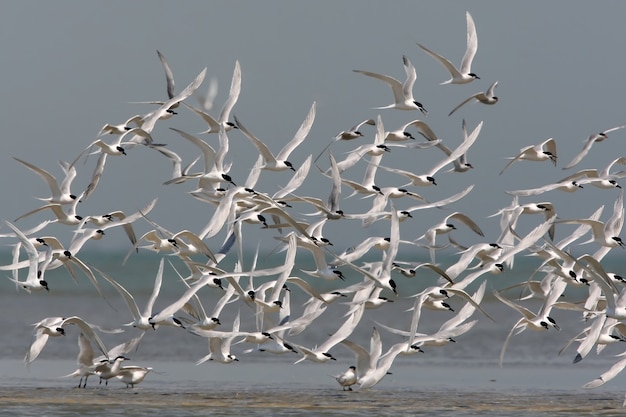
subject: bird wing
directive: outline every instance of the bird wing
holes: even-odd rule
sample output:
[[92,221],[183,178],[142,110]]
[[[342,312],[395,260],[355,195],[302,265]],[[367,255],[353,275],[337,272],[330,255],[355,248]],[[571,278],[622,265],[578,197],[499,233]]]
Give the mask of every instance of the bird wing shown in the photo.
[[310,131],[310,130],[315,119],[316,111],[316,102],[313,102],[309,112],[296,133],[292,139],[283,147],[277,155],[275,159],[282,160],[286,160],[295,148],[302,143]]
[[467,29],[467,43],[466,50],[461,63],[460,71],[466,74],[471,72],[471,65],[477,51],[477,35],[474,21],[470,13],[466,11]]

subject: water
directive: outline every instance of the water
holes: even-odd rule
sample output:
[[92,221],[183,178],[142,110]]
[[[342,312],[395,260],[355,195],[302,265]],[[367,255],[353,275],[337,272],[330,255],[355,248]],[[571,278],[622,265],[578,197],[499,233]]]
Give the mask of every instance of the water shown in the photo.
[[[583,390],[581,385],[597,377],[617,360],[613,355],[622,352],[622,346],[609,346],[600,356],[592,352],[582,363],[572,364],[575,348],[571,347],[559,356],[558,351],[586,325],[580,312],[554,310],[552,315],[563,331],[527,332],[514,336],[506,352],[503,368],[498,366],[498,358],[505,336],[520,315],[491,297],[486,297],[481,306],[497,321],[492,322],[478,312],[472,316],[480,321],[472,330],[444,347],[424,347],[425,353],[398,357],[387,376],[375,387],[366,391],[343,392],[330,376],[342,372],[356,361],[352,352],[339,344],[330,351],[338,359],[325,364],[294,363],[300,357],[293,353],[278,355],[244,350],[256,347],[240,343],[231,349],[241,361],[226,365],[210,362],[198,366],[194,363],[208,352],[207,340],[176,328],[163,327],[147,332],[138,350],[130,353],[130,363],[154,368],[142,384],[130,390],[114,378],[107,386],[99,385],[97,377],[91,376],[86,389],[76,389],[77,380],[58,377],[76,370],[77,330],[67,325],[67,336],[51,338],[39,358],[28,369],[21,361],[32,338],[30,325],[48,316],[79,315],[89,322],[105,326],[117,326],[130,320],[127,308],[117,293],[106,283],[102,283],[108,303],[98,296],[84,276],[76,285],[62,269],[49,272],[50,293],[16,293],[11,283],[1,282],[0,301],[4,313],[0,318],[0,403],[1,415],[124,415],[128,416],[165,415],[264,415],[430,415],[549,415],[562,414],[617,415],[622,413],[625,377],[619,376],[598,390]],[[85,261],[107,272],[126,286],[142,308],[151,292],[159,257],[142,253],[132,256],[124,268],[120,264],[123,254],[84,254]],[[367,347],[375,320],[399,328],[408,326],[406,310],[413,302],[405,296],[435,282],[433,277],[426,276],[399,281],[400,296],[392,303],[375,310],[367,310],[360,324],[350,339]],[[312,347],[340,326],[347,306],[335,302],[314,325],[292,340],[296,343]],[[254,330],[254,313],[244,304],[234,303],[226,306],[220,317],[223,329],[230,330],[234,316],[240,311],[243,330]],[[177,298],[184,288],[168,264],[156,310]],[[502,288],[520,279],[534,265],[521,258],[514,275],[489,276],[489,287]],[[422,332],[434,331],[454,313],[424,311],[419,325]],[[122,334],[101,334],[105,344],[112,347],[137,335],[137,330],[129,328]],[[209,288],[198,293],[209,315],[220,294],[219,289]],[[297,288],[292,293],[292,313],[295,318],[307,296]],[[400,338],[381,330],[385,349]],[[585,289],[568,291],[568,300],[584,299]],[[344,283],[322,282],[319,289],[328,290]],[[453,297],[449,302],[456,311],[464,304]],[[539,302],[525,303],[532,311],[539,308]],[[348,274],[349,281],[359,279]]]

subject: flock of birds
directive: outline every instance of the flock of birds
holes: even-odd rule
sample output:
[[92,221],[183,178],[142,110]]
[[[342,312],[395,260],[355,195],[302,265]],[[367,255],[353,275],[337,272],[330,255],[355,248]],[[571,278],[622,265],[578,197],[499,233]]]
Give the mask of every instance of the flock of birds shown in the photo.
[[[52,192],[43,205],[6,224],[9,229],[2,237],[13,242],[13,263],[1,267],[20,290],[46,292],[55,286],[44,278],[47,271],[64,266],[75,281],[84,274],[102,296],[102,285],[111,285],[127,304],[138,336],[109,350],[100,338],[104,333],[122,331],[89,323],[79,317],[46,317],[34,325],[33,341],[24,360],[30,365],[38,356],[50,337],[62,336],[70,323],[79,328],[78,369],[69,375],[80,378],[79,387],[85,387],[89,375],[97,375],[101,382],[116,377],[131,387],[141,382],[151,368],[123,365],[126,355],[139,346],[143,334],[171,325],[208,339],[209,352],[197,362],[234,363],[242,355],[233,348],[241,343],[259,350],[319,363],[335,360],[332,351],[340,344],[354,353],[357,363],[335,378],[344,390],[371,388],[385,377],[397,357],[450,343],[472,329],[478,319],[469,320],[476,313],[494,320],[481,306],[489,275],[513,268],[515,255],[532,254],[542,259],[537,274],[517,286],[525,289],[521,298],[493,290],[495,297],[521,316],[507,335],[500,354],[500,364],[511,337],[526,330],[543,331],[560,328],[550,314],[554,308],[574,311],[584,317],[584,327],[570,343],[577,345],[576,363],[596,348],[598,353],[609,344],[626,341],[626,295],[623,277],[604,269],[602,259],[614,248],[622,249],[623,191],[617,182],[626,172],[616,170],[626,159],[620,156],[604,169],[586,169],[536,188],[511,191],[512,203],[493,214],[500,219],[500,237],[488,242],[476,220],[460,211],[447,213],[420,236],[410,236],[399,226],[424,210],[438,211],[459,202],[472,191],[472,185],[439,201],[429,201],[416,191],[446,183],[446,175],[462,175],[473,168],[467,154],[480,135],[483,122],[470,127],[463,121],[461,143],[455,147],[443,142],[425,120],[415,119],[396,130],[385,130],[381,114],[337,134],[318,155],[309,155],[301,164],[291,163],[290,156],[307,137],[317,115],[315,102],[292,139],[279,152],[273,151],[232,113],[241,92],[242,70],[236,62],[228,98],[217,117],[211,116],[214,84],[199,108],[189,103],[204,81],[206,69],[177,94],[173,74],[164,56],[158,52],[167,79],[167,99],[150,102],[157,108],[117,124],[107,124],[72,162],[60,162],[65,178],[57,179],[46,170],[19,158],[14,160],[43,179]],[[82,202],[96,195],[109,158],[127,158],[131,164],[134,152],[159,152],[173,167],[172,176],[164,184],[184,188],[181,184],[194,184],[195,188],[187,193],[211,209],[204,225],[195,230],[170,231],[150,217],[157,199],[133,213],[79,214]],[[142,310],[122,282],[80,259],[80,250],[116,227],[122,227],[130,240],[130,254],[143,247],[162,254],[152,295]],[[558,218],[556,207],[548,201],[520,203],[518,199],[553,192],[574,192],[589,185],[617,193],[611,217],[602,222],[602,206],[589,217],[574,219]],[[438,277],[437,285],[421,286],[409,312],[399,313],[395,328],[377,322],[367,349],[350,338],[367,309],[389,309],[406,279],[422,276]],[[402,82],[390,76],[363,70],[354,72],[386,83],[393,94],[393,104],[378,108],[427,115],[427,108],[412,95],[417,71],[407,56],[402,56],[406,79]],[[190,111],[208,124],[202,133],[189,133],[176,127],[169,128],[198,150],[198,158],[184,162],[172,145],[159,143],[154,127],[166,120],[175,125],[177,113]],[[419,48],[442,65],[451,77],[441,84],[466,84],[481,79],[470,69],[477,51],[477,33],[471,14],[467,13],[467,49],[459,67],[420,43]],[[257,269],[257,260],[244,257],[245,230],[258,227],[281,243],[280,265]],[[323,233],[324,225],[339,222],[361,228],[377,223],[388,225],[386,236],[371,236],[341,253]],[[177,259],[187,267],[189,274],[179,274],[186,288],[177,301],[155,310],[166,265],[163,259]],[[514,164],[534,162],[558,164],[556,141],[552,139],[522,148],[502,169],[501,175]],[[230,176],[229,134],[249,139],[236,150],[260,154],[244,182]],[[427,172],[415,172],[386,164],[389,153],[434,152],[435,165]],[[298,344],[298,337],[322,317],[337,324],[335,332],[314,346]],[[91,155],[98,157],[88,187],[78,194],[72,190],[79,162]],[[421,333],[419,323],[423,308],[443,312],[448,320],[434,333]],[[471,102],[496,105],[495,82],[484,92],[475,93],[451,109],[450,117]],[[626,127],[622,125],[590,136],[579,154],[564,169],[574,168],[609,133]],[[269,190],[256,188],[259,177],[268,171],[283,172],[287,185]],[[298,188],[313,175],[319,183],[330,183],[330,191],[321,196],[300,195]],[[357,214],[342,210],[346,189],[361,198],[363,210]],[[596,387],[609,381],[626,366],[625,358],[585,387]],[[29,230],[17,227],[19,219],[46,212],[52,216]],[[582,304],[563,300],[569,287],[586,287],[589,295]],[[453,237],[458,226],[474,233],[481,241],[466,247]],[[576,257],[570,253],[570,246],[588,234],[591,254]],[[342,159],[336,159],[331,146],[339,141],[359,143]],[[46,226],[52,223],[66,224],[71,239],[46,235]],[[450,247],[459,249],[453,263],[437,263],[437,251]],[[375,178],[380,169],[398,179],[395,186],[380,186]],[[327,318],[323,313],[335,301],[344,304],[345,315]],[[516,226],[520,217],[537,219],[533,230],[522,234]],[[411,263],[397,256],[403,244],[424,261]],[[219,301],[206,311],[201,300],[204,291],[219,295]],[[295,258],[312,255],[316,269],[300,270]],[[291,291],[302,291],[309,299],[301,306],[290,305]],[[384,350],[381,329],[403,339]],[[555,226],[576,228],[566,238],[555,242]],[[335,290],[321,294],[316,289],[319,280],[331,281]],[[231,325],[219,319],[223,309],[238,311]],[[543,300],[539,311],[532,311],[524,304],[533,299]],[[356,165],[365,169],[361,180],[349,179]],[[454,296],[465,305],[455,312],[447,301]],[[151,230],[137,238],[134,229],[141,222]],[[226,257],[232,261],[233,268],[224,267]],[[242,320],[240,309],[251,313]],[[193,170],[200,159],[203,168]]]

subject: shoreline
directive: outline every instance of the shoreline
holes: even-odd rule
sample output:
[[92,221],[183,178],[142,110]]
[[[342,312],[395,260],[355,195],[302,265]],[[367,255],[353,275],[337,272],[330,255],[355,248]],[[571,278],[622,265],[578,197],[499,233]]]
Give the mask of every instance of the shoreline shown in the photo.
[[107,407],[154,409],[186,408],[193,409],[203,407],[238,409],[290,409],[308,411],[386,410],[386,413],[403,413],[421,410],[473,413],[501,413],[517,411],[528,413],[550,413],[563,412],[590,413],[608,415],[623,413],[622,403],[623,393],[615,392],[581,392],[551,391],[539,393],[502,394],[497,392],[464,392],[432,390],[416,391],[379,389],[375,390],[345,392],[332,389],[316,389],[311,391],[262,389],[244,390],[218,390],[187,392],[175,392],[137,388],[133,389],[96,387],[84,389],[50,388],[0,388],[0,403],[7,407],[27,406],[33,408],[51,406],[72,409]]

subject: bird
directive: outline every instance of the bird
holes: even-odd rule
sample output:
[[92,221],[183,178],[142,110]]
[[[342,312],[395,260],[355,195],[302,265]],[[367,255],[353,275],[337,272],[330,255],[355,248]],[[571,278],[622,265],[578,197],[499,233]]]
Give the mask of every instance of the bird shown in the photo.
[[231,346],[233,339],[240,335],[239,331],[240,327],[240,313],[238,312],[233,322],[232,332],[224,332],[206,331],[195,329],[190,331],[194,334],[208,338],[209,349],[209,353],[197,361],[195,365],[199,365],[209,360],[224,364],[229,364],[240,360],[235,355],[231,353]]
[[511,337],[522,332],[526,329],[537,331],[544,331],[553,328],[557,331],[561,329],[550,315],[551,310],[565,289],[567,284],[563,279],[558,279],[553,282],[549,295],[544,301],[538,313],[534,313],[528,309],[511,301],[503,296],[497,291],[493,290],[494,295],[502,302],[506,305],[518,311],[523,317],[516,322],[509,332],[501,349],[499,361],[500,366],[502,366],[505,352]]
[[613,188],[621,188],[621,186],[615,181],[626,176],[626,170],[611,173],[611,171],[615,165],[626,165],[626,157],[618,157],[612,161],[604,168],[600,170],[596,169],[583,169],[560,180],[559,182],[568,181],[575,181],[579,184],[588,184],[600,188],[610,189]]
[[[29,365],[37,358],[45,346],[49,337],[65,336],[65,331],[64,326],[71,324],[76,325],[84,336],[91,342],[97,345],[103,355],[107,355],[107,350],[100,338],[93,329],[103,330],[102,328],[88,323],[78,316],[72,316],[70,317],[48,317],[34,324],[33,340],[24,359],[25,364]],[[118,330],[108,331],[109,332],[118,332]]]
[[[132,245],[134,245],[138,242],[133,228],[132,223],[141,218],[146,216],[156,205],[157,199],[155,198],[146,206],[134,213],[127,216],[123,211],[118,210],[99,216],[84,216],[78,226],[77,231],[85,230],[81,228],[88,222],[97,226],[99,230],[106,230],[113,227],[122,226]],[[77,249],[69,250],[75,252]]]
[[178,183],[194,178],[198,178],[199,191],[209,191],[214,186],[220,186],[222,182],[226,182],[236,186],[228,172],[230,171],[230,164],[226,164],[224,161],[229,149],[229,139],[224,129],[221,130],[218,137],[220,147],[217,152],[208,144],[203,140],[195,136],[176,128],[170,128],[182,137],[200,148],[204,162],[204,171],[197,174],[186,174],[179,177],[175,177],[165,182],[165,184]]
[[26,167],[40,176],[47,184],[50,189],[52,196],[47,198],[39,198],[40,200],[56,204],[68,204],[73,203],[77,196],[70,191],[71,185],[76,176],[76,168],[64,161],[58,161],[65,174],[65,177],[61,183],[58,182],[55,177],[45,170],[18,158],[14,157],[14,159]]
[[119,355],[114,358],[110,360],[102,360],[100,364],[96,366],[94,371],[99,377],[99,383],[100,385],[104,379],[106,385],[108,386],[108,380],[112,378],[117,377],[120,373],[122,362],[129,359],[123,355]]
[[354,353],[357,360],[357,382],[359,389],[364,390],[372,387],[382,380],[388,373],[395,359],[400,353],[409,349],[413,349],[417,351],[418,347],[408,346],[408,343],[404,342],[398,343],[390,347],[385,354],[382,354],[382,342],[377,328],[374,328],[370,341],[370,350],[367,350],[361,346],[349,340],[342,341],[342,344]]
[[563,170],[569,169],[577,165],[589,152],[594,143],[598,143],[603,141],[608,138],[608,133],[622,129],[626,127],[626,124],[621,124],[623,125],[616,126],[599,133],[595,133],[588,136],[582,149],[580,153],[575,156],[571,161],[562,168]]
[[511,195],[518,196],[529,196],[542,194],[546,192],[554,190],[558,190],[568,192],[574,192],[580,189],[584,188],[578,181],[574,180],[561,180],[561,181],[554,183],[530,189],[517,190],[513,191],[506,191],[506,193]]
[[362,132],[360,131],[361,127],[367,124],[373,126],[377,123],[372,119],[367,119],[355,125],[348,130],[339,132],[334,138],[336,140],[351,140],[359,138],[364,136]]
[[481,78],[471,71],[471,65],[477,51],[477,35],[474,21],[470,13],[466,11],[467,29],[467,46],[460,67],[458,68],[447,59],[427,48],[419,43],[416,44],[428,54],[436,60],[450,73],[451,79],[443,82],[440,84],[463,84],[468,83]]
[[145,367],[134,365],[129,365],[125,366],[120,366],[119,372],[116,376],[121,382],[126,384],[126,388],[134,388],[135,385],[140,383],[144,380],[146,376],[153,368],[149,367]]
[[431,262],[435,264],[435,251],[437,248],[435,245],[435,240],[437,235],[448,233],[456,229],[456,227],[453,222],[457,221],[469,227],[472,231],[480,236],[484,236],[484,234],[478,225],[470,218],[466,215],[460,212],[455,212],[445,217],[443,221],[429,228],[426,233],[417,239],[418,240],[425,238],[429,247]]
[[70,203],[64,206],[69,206],[66,211],[63,209],[64,205],[57,203],[49,203],[21,215],[14,220],[16,222],[33,214],[49,209],[55,215],[55,219],[49,221],[71,226],[79,225],[82,221],[83,217],[77,214],[77,207],[81,199],[84,195],[84,192]]
[[410,139],[415,140],[415,137],[409,132],[406,130],[410,127],[415,127],[427,140],[432,141],[436,141],[438,140],[436,136],[428,124],[421,120],[417,119],[404,124],[400,129],[385,132],[384,140],[394,142],[400,141],[404,141]]
[[331,360],[336,360],[329,351],[331,348],[340,343],[350,336],[360,321],[364,310],[364,305],[362,304],[351,312],[341,326],[323,343],[312,349],[307,347],[290,342],[293,347],[302,354],[301,358],[295,362],[296,364],[305,360],[309,360],[315,363],[325,363]]
[[293,164],[287,160],[289,156],[304,140],[307,136],[314,122],[316,111],[316,103],[314,102],[307,116],[294,136],[275,156],[264,143],[249,132],[240,122],[235,116],[236,125],[253,144],[264,158],[264,163],[261,168],[266,170],[275,171],[291,170],[295,171]]
[[472,100],[475,100],[483,104],[490,105],[496,104],[499,100],[497,96],[494,95],[494,91],[498,84],[498,81],[496,81],[490,85],[486,92],[480,92],[473,95],[469,97],[456,106],[448,115],[449,117],[455,112],[461,107]]
[[132,124],[136,126],[133,127],[141,127],[143,119],[143,115],[134,115],[123,123],[115,125],[113,124],[108,124],[108,123],[103,126],[98,134],[98,137],[107,134],[111,134],[120,135],[133,128]]
[[[158,272],[156,276],[152,292],[144,308],[143,312],[140,311],[133,296],[119,283],[98,269],[94,268],[99,274],[115,288],[122,297],[127,305],[134,320],[124,325],[129,326],[144,330],[152,329],[156,330],[157,323],[151,322],[153,315],[153,307],[161,288],[163,269],[163,259],[161,259]],[[162,324],[160,320],[158,324]]]
[[355,72],[384,81],[391,89],[394,97],[394,103],[383,107],[377,107],[376,109],[418,110],[424,114],[428,114],[424,106],[413,98],[413,87],[417,77],[415,67],[404,54],[403,61],[406,77],[404,84],[392,77],[385,75],[368,71],[360,70],[352,70]]
[[[163,67],[166,79],[166,90],[168,99],[172,99],[175,95],[175,83],[173,73],[164,55],[158,50],[156,50],[159,59]],[[161,101],[157,100],[156,101],[136,102],[136,104],[155,104],[162,105],[166,102],[162,100]],[[174,109],[178,107],[178,104],[176,104],[170,108]]]
[[617,246],[624,248],[625,244],[618,235],[619,231],[621,228],[621,224],[615,227],[609,223],[604,223],[598,220],[582,219],[559,219],[554,222],[557,223],[563,223],[582,224],[590,227],[592,234],[592,239],[585,243],[593,242],[601,246],[612,248]]
[[[39,265],[39,253],[33,242],[22,233],[23,232],[11,223],[5,220],[5,224],[13,230],[20,241],[20,245],[23,246],[27,253],[29,259],[28,260],[29,270],[28,275],[25,281],[20,281],[14,278],[9,278],[14,282],[28,292],[42,290],[44,289],[49,292],[48,284],[41,276]],[[48,248],[47,252],[51,257],[51,248]]]
[[241,68],[238,59],[235,63],[235,67],[233,73],[229,95],[228,99],[224,104],[217,119],[213,118],[211,115],[184,102],[183,104],[202,118],[208,125],[208,129],[199,133],[202,134],[219,133],[221,128],[227,131],[238,128],[236,124],[228,120],[231,112],[239,97],[241,89]]
[[[438,185],[434,177],[437,173],[446,166],[451,163],[455,164],[455,171],[458,163],[457,159],[461,158],[476,141],[482,128],[483,123],[481,121],[472,132],[455,150],[448,153],[449,149],[443,150],[448,156],[437,163],[425,174],[416,174],[410,171],[383,166],[378,166],[383,170],[407,177],[412,181],[402,186],[414,185],[417,186],[427,186]],[[464,169],[460,168],[458,169],[461,171]]]
[[357,381],[356,368],[355,366],[350,366],[344,373],[334,376],[335,379],[339,384],[342,388],[343,391],[352,391],[352,385],[356,384]]
[[519,153],[515,157],[509,158],[510,160],[500,172],[499,176],[514,163],[520,160],[539,161],[543,161],[550,160],[556,166],[557,159],[556,144],[554,138],[550,138],[539,144],[528,146],[521,149]]
[[342,140],[347,141],[357,139],[364,136],[364,135],[360,130],[362,126],[367,125],[365,124],[374,126],[377,123],[372,119],[367,119],[355,125],[347,131],[341,131],[332,139],[328,145],[326,145],[316,158],[313,161],[315,164],[321,156],[334,142]]

